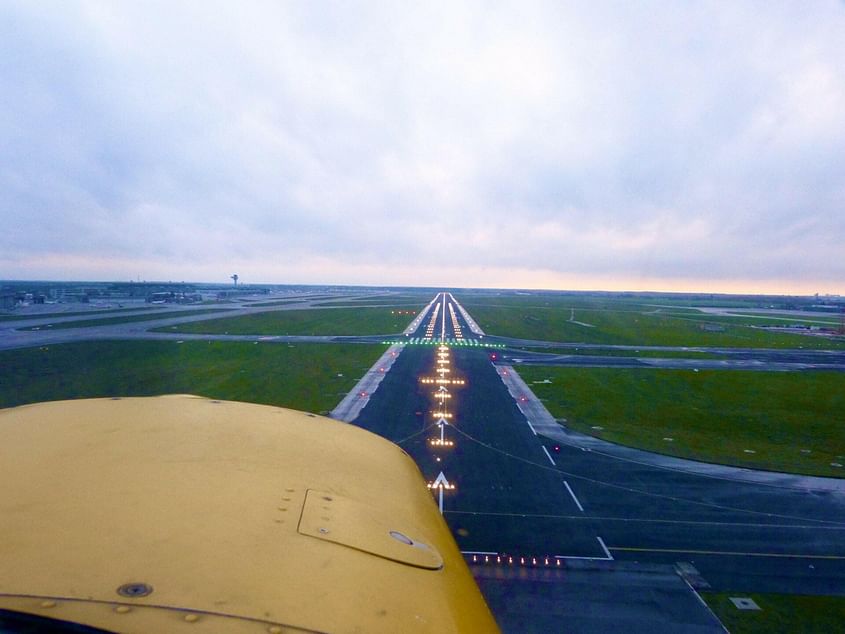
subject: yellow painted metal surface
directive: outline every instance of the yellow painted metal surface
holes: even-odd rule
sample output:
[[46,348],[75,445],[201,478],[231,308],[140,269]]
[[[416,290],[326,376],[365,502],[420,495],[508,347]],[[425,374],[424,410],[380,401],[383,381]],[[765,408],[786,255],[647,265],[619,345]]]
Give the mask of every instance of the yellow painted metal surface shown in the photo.
[[301,534],[353,548],[398,562],[432,570],[437,570],[443,567],[443,560],[436,548],[420,539],[418,527],[411,525],[402,525],[390,514],[382,512],[378,508],[330,492],[309,490],[306,494],[298,529]]
[[116,632],[186,631],[203,632],[495,632],[496,625],[413,461],[400,448],[366,431],[314,415],[277,408],[183,396],[65,401],[0,410],[0,607],[87,624]]

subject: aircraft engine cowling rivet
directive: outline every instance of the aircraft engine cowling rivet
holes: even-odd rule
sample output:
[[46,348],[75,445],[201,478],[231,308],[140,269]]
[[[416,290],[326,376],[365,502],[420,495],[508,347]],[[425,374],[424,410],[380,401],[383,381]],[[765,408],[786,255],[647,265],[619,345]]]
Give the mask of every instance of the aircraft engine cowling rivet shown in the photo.
[[121,586],[117,589],[117,593],[122,596],[133,598],[145,597],[149,595],[153,592],[153,588],[149,584],[135,582],[133,583],[128,583]]

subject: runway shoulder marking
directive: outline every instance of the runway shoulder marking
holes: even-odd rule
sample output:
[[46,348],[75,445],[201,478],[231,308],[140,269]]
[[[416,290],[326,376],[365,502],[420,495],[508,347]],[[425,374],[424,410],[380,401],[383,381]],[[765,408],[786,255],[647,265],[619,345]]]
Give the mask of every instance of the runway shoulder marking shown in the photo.
[[837,560],[845,560],[845,555],[821,555],[786,553],[767,553],[732,551],[717,551],[693,549],[652,548],[630,547],[624,547],[610,546],[609,551],[632,552],[663,553],[694,554],[699,555],[734,556],[773,558],[804,559]]

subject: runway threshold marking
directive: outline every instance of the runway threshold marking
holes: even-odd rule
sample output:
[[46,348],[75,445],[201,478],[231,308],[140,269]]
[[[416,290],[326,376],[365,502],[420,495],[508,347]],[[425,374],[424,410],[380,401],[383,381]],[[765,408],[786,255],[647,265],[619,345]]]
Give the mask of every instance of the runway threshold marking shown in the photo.
[[571,488],[567,481],[564,480],[564,484],[566,488],[578,508],[581,512],[585,512],[581,504]]
[[669,553],[728,556],[737,556],[800,559],[841,560],[845,560],[845,556],[839,555],[819,555],[799,554],[777,553],[761,553],[734,551],[716,551],[692,549],[675,549],[653,548],[629,547],[620,547],[610,546],[609,551],[632,552]]
[[553,466],[556,466],[556,464],[552,457],[548,451],[545,446],[541,445],[542,449]]

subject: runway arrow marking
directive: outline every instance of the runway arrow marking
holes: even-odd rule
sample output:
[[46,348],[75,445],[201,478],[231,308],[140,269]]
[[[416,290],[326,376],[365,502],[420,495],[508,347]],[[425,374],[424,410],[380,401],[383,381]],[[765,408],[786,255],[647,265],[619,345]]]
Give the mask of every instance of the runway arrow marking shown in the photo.
[[443,472],[441,471],[433,483],[432,487],[441,487],[449,488],[450,485],[445,476]]
[[451,486],[445,476],[442,470],[437,477],[432,485],[433,488],[439,488],[439,509],[442,515],[443,511],[443,494],[444,488],[448,489],[452,487]]

